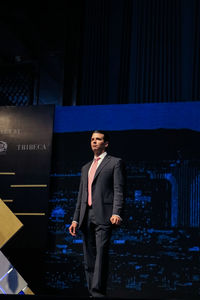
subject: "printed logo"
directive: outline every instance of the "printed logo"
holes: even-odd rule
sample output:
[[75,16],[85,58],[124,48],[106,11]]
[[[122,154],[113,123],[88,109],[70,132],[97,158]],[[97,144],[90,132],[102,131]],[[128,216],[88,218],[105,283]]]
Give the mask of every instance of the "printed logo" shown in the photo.
[[45,144],[18,144],[17,146],[17,150],[20,151],[34,151],[43,150],[41,151],[47,150],[47,145]]
[[8,146],[6,142],[2,141],[0,141],[0,154],[2,154],[6,153]]

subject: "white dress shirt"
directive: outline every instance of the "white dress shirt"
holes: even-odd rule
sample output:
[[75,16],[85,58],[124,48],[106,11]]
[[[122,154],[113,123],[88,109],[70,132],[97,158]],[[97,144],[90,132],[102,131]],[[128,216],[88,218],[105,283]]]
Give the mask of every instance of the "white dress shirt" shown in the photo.
[[[107,152],[103,152],[100,156],[99,154],[98,158],[100,158],[97,163],[97,169],[107,154]],[[90,167],[88,173],[89,175],[92,166],[94,162],[94,161],[97,157],[97,156],[95,156],[93,162]]]

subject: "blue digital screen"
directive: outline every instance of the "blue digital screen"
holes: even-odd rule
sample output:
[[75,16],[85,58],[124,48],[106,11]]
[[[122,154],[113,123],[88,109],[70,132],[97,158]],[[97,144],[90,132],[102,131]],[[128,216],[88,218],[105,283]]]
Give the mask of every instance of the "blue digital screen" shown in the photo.
[[51,267],[46,274],[46,281],[49,289],[58,293],[83,290],[83,294],[87,295],[83,264],[82,241],[81,233],[74,239],[68,234],[68,227],[71,222],[77,198],[81,167],[93,157],[90,148],[90,135],[92,130],[99,129],[110,131],[111,140],[109,148],[109,153],[124,159],[127,170],[127,188],[124,213],[122,226],[114,232],[111,239],[109,285],[108,296],[119,297],[191,297],[200,296],[200,250],[199,246],[200,230],[200,149],[197,142],[200,137],[200,103],[183,103],[179,103],[119,105],[67,107],[56,107],[56,114],[54,128],[54,160],[52,168],[49,230],[51,237],[51,246],[48,251],[47,260]]

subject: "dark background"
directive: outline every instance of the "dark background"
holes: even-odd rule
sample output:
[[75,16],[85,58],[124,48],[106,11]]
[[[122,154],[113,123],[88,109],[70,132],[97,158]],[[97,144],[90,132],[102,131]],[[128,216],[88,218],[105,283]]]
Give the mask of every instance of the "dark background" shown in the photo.
[[[24,3],[8,1],[0,3],[0,105],[20,106],[50,104],[65,106],[123,104],[141,104],[179,102],[187,102],[199,101],[200,97],[200,50],[200,4],[198,0],[68,0],[64,1],[29,1]],[[122,259],[119,265],[122,269],[116,270],[116,274],[126,274],[129,282],[119,276],[112,278],[113,288],[123,287],[122,292],[127,296],[151,296],[144,291],[158,291],[158,285],[163,282],[159,291],[163,296],[171,294],[177,296],[186,293],[191,298],[199,293],[199,270],[193,267],[199,265],[199,247],[196,242],[199,231],[199,216],[189,214],[199,202],[199,133],[190,130],[172,131],[161,130],[145,131],[113,132],[113,142],[109,152],[125,158],[127,164],[130,178],[130,188],[133,192],[128,200],[130,212],[134,207],[143,221],[136,224],[139,231],[129,226],[132,235],[141,239],[141,243],[133,238],[130,243],[126,240],[123,244],[114,244],[115,250],[112,256],[114,262],[116,253]],[[51,180],[52,192],[49,202],[49,240],[46,262],[46,279],[39,283],[37,274],[32,274],[30,284],[37,294],[58,293],[66,295],[66,291],[79,291],[84,281],[81,252],[81,242],[74,243],[66,237],[67,225],[74,207],[80,173],[80,167],[89,159],[88,144],[89,133],[77,133],[85,150],[80,153],[78,144],[75,149],[71,146],[76,143],[76,135],[67,133],[67,135],[54,134]],[[170,228],[174,226],[170,218],[172,212],[177,210],[177,206],[157,206],[157,199],[163,197],[169,205],[173,184],[168,182],[174,173],[180,179],[177,191],[180,211],[177,218],[179,231]],[[145,260],[145,249],[152,249],[151,262]],[[155,231],[160,220],[164,233],[150,230],[150,224]],[[133,262],[129,255],[124,256],[126,249],[136,249],[133,253]],[[78,269],[67,272],[78,261]],[[164,262],[164,269],[158,267],[161,257]],[[79,161],[75,162],[72,153],[77,153]],[[120,138],[121,151],[115,151]],[[162,252],[159,247],[167,249],[167,254]],[[69,173],[76,176],[65,176],[70,166]],[[69,153],[70,160],[66,160],[66,153]],[[180,268],[180,274],[172,271]],[[122,236],[118,236],[116,240],[123,240]],[[74,254],[74,261],[71,255],[70,248]],[[196,182],[189,181],[194,176]],[[158,257],[153,257],[154,253],[158,253]],[[145,262],[148,268],[144,271]],[[168,214],[163,218],[165,210]],[[76,121],[81,123],[81,117]],[[153,275],[161,274],[159,278]],[[71,212],[67,214],[69,206]],[[67,187],[70,192],[66,194]],[[195,221],[190,229],[195,216]],[[125,267],[121,262],[126,262]]]
[[0,3],[0,37],[1,41],[0,58],[1,73],[0,78],[0,97],[2,105],[9,104],[15,105],[38,104],[81,105],[164,102],[193,101],[198,101],[200,94],[199,83],[199,58],[200,28],[199,23],[200,5],[198,0],[108,0],[79,0],[67,1],[30,1],[26,3],[6,1]]

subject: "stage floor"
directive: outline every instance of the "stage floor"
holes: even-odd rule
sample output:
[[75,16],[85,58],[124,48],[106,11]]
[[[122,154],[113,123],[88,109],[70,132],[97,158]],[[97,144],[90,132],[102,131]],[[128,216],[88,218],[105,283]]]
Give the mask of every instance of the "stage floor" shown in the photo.
[[[78,299],[82,300],[91,299],[100,299],[98,298],[92,298],[85,296],[66,296],[46,295],[40,295],[42,296],[36,295],[3,295],[1,294],[0,296],[0,300],[5,300],[5,298],[8,300],[12,300],[15,296],[15,299],[18,298],[17,300],[20,300],[25,297],[28,300],[73,300]],[[134,298],[130,297],[123,298],[119,297],[107,297],[102,299],[115,300],[122,300],[126,299],[139,300],[163,300],[199,300],[199,297],[195,298],[181,297],[182,298],[177,297],[167,298],[162,298],[152,297],[144,298],[138,297]]]

